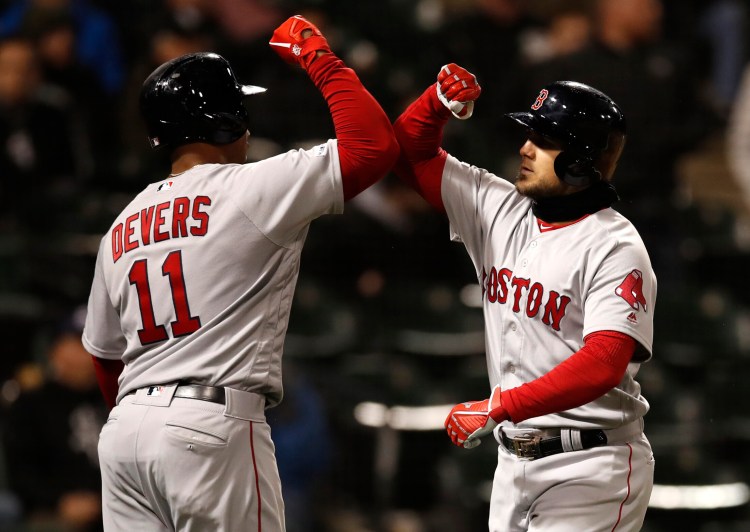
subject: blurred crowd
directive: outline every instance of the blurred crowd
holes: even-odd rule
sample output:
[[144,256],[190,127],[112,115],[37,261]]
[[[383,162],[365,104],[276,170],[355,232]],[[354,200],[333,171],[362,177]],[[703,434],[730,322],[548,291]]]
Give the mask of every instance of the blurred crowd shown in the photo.
[[[317,144],[335,135],[325,102],[303,72],[282,63],[266,44],[273,30],[291,14],[302,14],[320,27],[335,52],[351,66],[393,119],[434,81],[441,66],[453,61],[475,73],[484,90],[471,120],[449,123],[442,144],[453,155],[513,179],[521,140],[503,113],[526,109],[547,82],[565,79],[586,82],[618,101],[628,121],[629,138],[614,180],[622,200],[614,206],[634,222],[649,249],[659,282],[653,360],[640,371],[644,392],[652,407],[645,424],[657,456],[656,484],[713,484],[750,481],[750,459],[730,457],[750,441],[742,384],[750,374],[750,215],[750,63],[747,4],[741,0],[181,0],[0,0],[0,495],[0,530],[97,530],[99,526],[97,439],[106,411],[80,339],[81,315],[89,290],[98,243],[114,217],[138,190],[168,174],[168,161],[149,148],[137,109],[141,82],[160,63],[188,52],[215,51],[229,59],[240,81],[269,89],[248,102],[251,120],[250,160]],[[358,418],[361,405],[428,407],[488,395],[475,272],[461,245],[450,243],[447,221],[392,175],[348,204],[344,216],[314,221],[305,248],[285,353],[285,401],[270,413],[291,532],[471,532],[485,528],[487,484],[491,480],[495,459],[491,443],[470,452],[453,449],[442,432]],[[750,524],[746,504],[698,514],[655,509],[647,516],[646,530],[671,530],[684,519],[687,530],[747,530]]]

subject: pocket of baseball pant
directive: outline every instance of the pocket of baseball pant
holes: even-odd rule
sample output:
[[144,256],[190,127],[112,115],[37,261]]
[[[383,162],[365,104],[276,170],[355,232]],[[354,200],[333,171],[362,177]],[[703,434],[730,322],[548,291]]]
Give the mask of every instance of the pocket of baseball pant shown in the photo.
[[180,420],[170,420],[165,423],[167,435],[185,442],[217,447],[227,446],[228,441],[228,435],[219,431],[200,425]]

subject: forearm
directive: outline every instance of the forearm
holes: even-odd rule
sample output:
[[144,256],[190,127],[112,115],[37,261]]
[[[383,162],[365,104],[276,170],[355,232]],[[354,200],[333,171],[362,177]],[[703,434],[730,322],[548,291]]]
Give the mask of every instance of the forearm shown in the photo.
[[[503,391],[501,397],[502,407],[507,414],[504,419],[508,418],[517,423],[530,418],[564,411],[584,405],[600,397],[619,384],[631,359],[636,346],[635,340],[625,334],[606,331],[591,335],[582,349],[543,376],[523,385]],[[502,417],[498,412],[493,418]]]
[[325,53],[316,58],[309,68],[307,72],[328,103],[336,133],[345,200],[350,199],[383,177],[394,166],[399,150],[389,119],[379,104],[363,86],[353,70],[349,68],[333,54]]
[[440,103],[437,97],[435,86],[431,85],[423,94],[404,111],[394,124],[394,131],[402,151],[394,171],[400,178],[411,186],[427,201],[440,212],[445,210],[442,200],[441,191],[442,176],[447,154],[441,147],[443,129],[451,115],[450,111]]

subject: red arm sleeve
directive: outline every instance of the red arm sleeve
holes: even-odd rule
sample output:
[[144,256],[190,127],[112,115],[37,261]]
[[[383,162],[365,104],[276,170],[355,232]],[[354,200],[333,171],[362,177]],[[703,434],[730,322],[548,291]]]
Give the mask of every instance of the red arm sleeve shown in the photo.
[[308,75],[327,101],[332,117],[336,133],[345,200],[349,200],[385,176],[392,168],[398,156],[399,149],[389,119],[379,104],[363,86],[355,73],[333,54],[327,53],[317,58],[309,68]]
[[600,397],[619,384],[636,349],[636,341],[628,335],[612,331],[603,331],[589,335],[581,349],[544,376],[515,388],[503,391],[501,395],[501,407],[489,414],[496,421],[510,419],[516,423],[530,418],[563,411],[583,405]]
[[440,146],[444,127],[451,115],[450,111],[438,101],[435,85],[431,85],[423,94],[404,111],[394,124],[394,132],[401,148],[401,154],[394,170],[397,176],[414,188],[428,203],[441,212],[445,211],[441,193],[442,176],[447,154]]
[[107,405],[111,410],[116,404],[116,400],[119,388],[118,381],[120,375],[124,367],[122,360],[114,360],[104,359],[94,356],[92,356],[98,383],[102,394]]

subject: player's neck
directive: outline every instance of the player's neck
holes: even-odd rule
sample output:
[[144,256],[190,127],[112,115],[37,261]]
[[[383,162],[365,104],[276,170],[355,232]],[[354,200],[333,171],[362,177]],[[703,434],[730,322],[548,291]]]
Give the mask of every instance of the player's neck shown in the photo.
[[173,151],[170,175],[175,176],[181,174],[197,165],[214,163],[223,164],[230,162],[229,157],[224,149],[218,146],[201,143],[195,143],[178,147]]
[[579,192],[569,195],[535,199],[532,205],[532,211],[536,217],[550,224],[559,223],[563,224],[580,219],[584,215],[591,214],[612,205],[619,198],[612,184],[600,181]]

